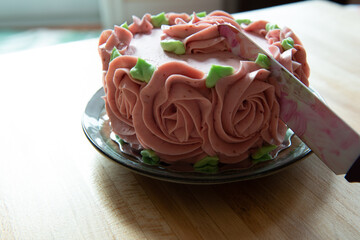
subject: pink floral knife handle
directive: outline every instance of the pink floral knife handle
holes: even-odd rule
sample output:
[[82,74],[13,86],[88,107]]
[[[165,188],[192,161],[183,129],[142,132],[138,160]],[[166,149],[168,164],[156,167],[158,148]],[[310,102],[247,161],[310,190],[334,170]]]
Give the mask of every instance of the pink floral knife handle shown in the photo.
[[307,87],[291,73],[275,60],[268,50],[260,47],[254,42],[248,34],[226,25],[220,25],[219,30],[221,35],[227,38],[233,53],[250,60],[255,60],[259,52],[266,55],[270,58],[272,76],[276,78],[280,89],[280,93],[279,102],[281,106],[280,117],[312,150],[335,174],[347,174],[345,178],[350,182],[360,182],[360,136],[341,119],[320,99]]

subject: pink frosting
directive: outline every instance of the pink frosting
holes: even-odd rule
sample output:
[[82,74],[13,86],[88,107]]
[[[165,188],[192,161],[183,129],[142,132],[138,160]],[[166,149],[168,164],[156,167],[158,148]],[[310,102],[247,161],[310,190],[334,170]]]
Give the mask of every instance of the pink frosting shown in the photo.
[[137,58],[128,56],[121,56],[111,62],[106,79],[107,86],[106,109],[112,124],[113,131],[127,142],[137,145],[141,144],[143,148],[154,150],[164,161],[171,163],[181,160],[193,163],[207,155],[218,155],[222,163],[235,163],[246,159],[253,150],[261,146],[265,142],[272,144],[281,144],[287,126],[279,119],[279,105],[276,99],[274,86],[267,82],[270,72],[261,68],[253,62],[242,61],[238,71],[232,75],[221,79],[214,88],[208,89],[205,85],[206,77],[204,73],[182,62],[169,62],[161,65],[156,71],[148,84],[135,80],[129,75],[129,71],[136,63]]
[[188,14],[184,13],[167,13],[166,16],[169,21],[169,25],[174,25],[180,23],[178,22],[186,23],[190,21],[191,19],[191,18]]
[[231,16],[224,12],[216,11],[203,18],[196,17],[196,13],[190,22],[186,23],[184,21],[174,20],[175,25],[169,26],[163,26],[162,29],[164,33],[161,39],[174,39],[181,40],[185,44],[186,50],[186,54],[197,53],[207,53],[223,51],[229,51],[229,47],[225,38],[221,36],[218,30],[218,25],[226,23],[231,24],[237,27],[240,27],[234,20]]
[[[268,48],[273,57],[292,73],[307,86],[309,86],[309,82],[308,80],[310,73],[310,69],[306,59],[306,53],[302,43],[299,38],[295,35],[291,29],[287,27],[266,31],[266,24],[269,22],[262,20],[256,21],[244,27],[244,30],[250,32],[263,36],[267,40],[268,44]],[[281,45],[281,42],[290,36],[294,41],[294,48],[289,49],[284,51]]]
[[98,49],[102,62],[103,66],[103,70],[106,71],[108,68],[108,66],[110,59],[111,54],[114,47],[118,49],[121,54],[125,54],[124,53],[128,47],[133,37],[133,34],[128,30],[124,28],[115,25],[114,30],[105,30],[101,35],[99,39],[99,45]]
[[213,116],[214,120],[210,126],[209,139],[214,150],[219,153],[228,157],[225,160],[231,163],[235,160],[231,157],[236,157],[237,161],[248,157],[249,151],[255,147],[261,147],[265,141],[270,144],[279,145],[283,140],[286,129],[286,125],[279,119],[279,105],[276,98],[275,91],[275,87],[267,82],[270,72],[261,68],[253,62],[242,61],[239,70],[232,75],[221,79],[216,85],[214,89],[213,105],[214,109]]
[[135,66],[137,59],[136,57],[128,56],[122,56],[117,58],[116,58],[110,63],[109,68],[105,77],[106,94],[105,101],[105,107],[111,123],[112,130],[123,139],[127,142],[133,144],[134,146],[140,144],[137,140],[136,133],[133,123],[134,108],[138,100],[138,96],[141,88],[145,85],[145,83],[133,79],[129,74],[129,69]]
[[128,26],[129,30],[133,33],[131,34],[144,33],[150,33],[153,28],[152,24],[151,23],[151,15],[149,14],[145,14],[141,20],[138,17],[134,16],[133,17],[133,23]]
[[261,35],[265,37],[265,36],[267,33],[266,28],[266,24],[269,22],[264,20],[259,20],[254,22],[253,22],[248,25],[244,27],[244,30],[251,32],[253,32],[257,34]]
[[180,160],[193,162],[205,156],[204,150],[208,148],[207,139],[207,126],[206,121],[210,119],[211,112],[210,91],[205,86],[205,82],[204,73],[184,63],[178,62],[171,62],[163,64],[159,67],[148,84],[143,88],[140,94],[141,101],[135,106],[134,125],[137,130],[137,136],[142,146],[152,149],[163,159],[169,162]]
[[[251,153],[265,143],[279,145],[282,141],[287,127],[279,118],[280,108],[277,99],[279,91],[268,70],[263,69],[253,62],[227,57],[222,63],[228,61],[235,70],[234,74],[219,79],[214,88],[207,88],[205,84],[207,75],[203,69],[210,69],[210,63],[216,59],[214,55],[228,56],[231,47],[225,36],[220,35],[219,24],[230,24],[237,28],[241,28],[228,13],[216,11],[201,19],[194,14],[192,19],[186,14],[166,13],[170,26],[162,26],[162,36],[151,26],[149,14],[145,15],[141,20],[135,17],[128,30],[118,27],[103,32],[99,41],[99,52],[102,59],[104,72],[103,82],[105,90],[105,106],[114,132],[135,148],[152,149],[165,162],[172,163],[180,161],[194,163],[206,156],[218,156],[221,163],[235,163],[242,162],[244,167],[250,164],[247,159]],[[267,40],[271,52],[278,61],[295,74],[305,83],[309,73],[304,49],[296,36],[287,28],[277,31],[264,32],[266,21],[260,21],[249,25],[245,30],[254,32]],[[145,83],[132,78],[129,70],[136,65],[138,57],[142,57],[157,67],[149,82]],[[151,44],[162,39],[175,39],[183,41],[186,47],[186,54],[182,56],[165,53],[157,46],[151,49]],[[295,48],[284,52],[278,42],[290,36],[295,40]],[[109,63],[111,51],[114,46],[120,50],[123,55],[114,59]],[[146,39],[146,44],[141,39]]]

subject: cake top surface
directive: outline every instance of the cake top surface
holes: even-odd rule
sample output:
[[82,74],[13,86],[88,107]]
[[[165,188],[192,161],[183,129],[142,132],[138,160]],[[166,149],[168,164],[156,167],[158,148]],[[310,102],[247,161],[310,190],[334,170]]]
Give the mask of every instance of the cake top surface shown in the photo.
[[162,29],[154,29],[149,33],[135,34],[129,46],[124,53],[124,55],[127,55],[139,57],[158,67],[159,66],[165,63],[175,61],[185,62],[193,67],[202,71],[207,74],[211,65],[215,64],[234,67],[233,68],[238,70],[240,60],[245,60],[240,57],[235,55],[228,51],[215,52],[211,53],[184,54],[180,55],[170,52],[164,51],[161,46],[160,43],[163,33]]

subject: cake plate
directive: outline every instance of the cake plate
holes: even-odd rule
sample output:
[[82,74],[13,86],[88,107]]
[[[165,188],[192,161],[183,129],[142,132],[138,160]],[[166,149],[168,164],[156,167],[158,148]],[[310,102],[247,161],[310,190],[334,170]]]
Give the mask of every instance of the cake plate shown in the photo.
[[248,180],[262,177],[270,175],[282,170],[307,156],[311,151],[297,136],[293,134],[290,140],[290,146],[278,153],[277,157],[272,160],[256,164],[250,168],[242,169],[235,169],[227,168],[216,173],[205,173],[193,171],[186,171],[188,172],[174,170],[160,165],[156,166],[145,164],[136,157],[123,153],[120,149],[118,143],[111,138],[111,129],[108,117],[105,110],[105,104],[102,98],[105,94],[103,88],[100,88],[91,98],[86,107],[82,120],[82,127],[85,134],[92,145],[101,153],[108,158],[128,169],[136,173],[161,180],[180,183],[193,184],[217,184]]

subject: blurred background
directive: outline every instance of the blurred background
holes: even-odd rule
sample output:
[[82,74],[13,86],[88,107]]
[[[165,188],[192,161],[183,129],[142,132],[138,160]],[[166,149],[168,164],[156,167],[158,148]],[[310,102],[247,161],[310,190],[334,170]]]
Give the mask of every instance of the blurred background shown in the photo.
[[[155,14],[164,11],[184,12],[188,13],[204,11],[209,12],[218,9],[224,10],[232,13],[246,11],[290,3],[299,1],[283,0],[256,0],[252,1],[238,0],[125,0],[10,0],[0,0],[0,54],[43,46],[98,37],[102,29],[108,28],[112,28],[114,24],[120,24],[125,21],[132,22],[131,15],[141,16],[146,13],[150,13]],[[358,8],[360,0],[333,0],[333,2]]]

